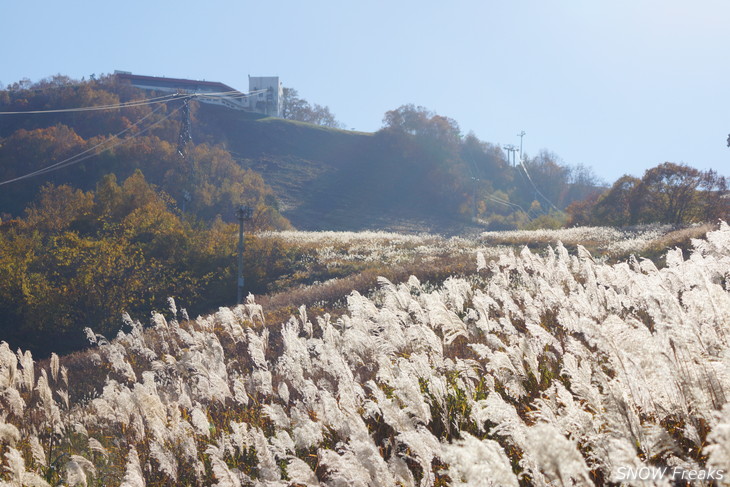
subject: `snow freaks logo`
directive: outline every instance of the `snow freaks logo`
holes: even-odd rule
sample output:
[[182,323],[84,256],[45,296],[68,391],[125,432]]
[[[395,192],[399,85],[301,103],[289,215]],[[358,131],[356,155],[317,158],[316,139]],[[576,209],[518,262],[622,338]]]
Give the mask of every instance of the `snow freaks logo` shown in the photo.
[[690,481],[697,480],[724,480],[726,472],[723,470],[710,468],[705,470],[691,470],[678,467],[642,467],[638,468],[630,467],[619,467],[616,472],[616,476],[615,480],[622,481],[631,481],[660,480],[667,479],[675,481],[682,480]]

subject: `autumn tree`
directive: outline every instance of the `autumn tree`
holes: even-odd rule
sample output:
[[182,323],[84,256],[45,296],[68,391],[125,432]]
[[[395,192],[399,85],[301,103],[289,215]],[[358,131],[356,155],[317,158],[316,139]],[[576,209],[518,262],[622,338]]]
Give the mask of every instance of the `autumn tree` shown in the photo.
[[300,97],[298,91],[292,88],[284,87],[281,110],[281,114],[282,118],[314,124],[332,128],[344,128],[344,124],[338,121],[335,116],[330,110],[329,107],[316,104],[311,104],[306,100]]
[[423,205],[438,214],[453,214],[461,210],[467,212],[464,206],[472,192],[468,186],[470,170],[461,157],[461,132],[458,123],[451,118],[439,115],[423,107],[408,104],[385,113],[381,130],[376,134],[379,142],[393,158],[391,181],[398,184],[403,192],[407,192],[414,204]]
[[100,332],[113,334],[118,328],[122,312],[144,315],[155,309],[165,309],[167,296],[173,296],[185,303],[214,306],[226,303],[224,294],[217,298],[207,295],[206,290],[213,282],[229,277],[234,247],[232,226],[223,246],[211,246],[203,236],[207,229],[182,219],[171,210],[168,197],[149,184],[138,171],[119,185],[113,175],[103,178],[95,192],[83,192],[67,186],[45,186],[16,228],[2,232],[0,243],[0,311],[0,330],[4,339],[41,351],[53,345],[61,350],[75,349],[83,343],[82,327],[91,325]]
[[93,193],[74,189],[66,185],[59,186],[45,185],[41,190],[37,200],[26,209],[26,217],[23,223],[26,228],[31,228],[47,235],[56,235],[68,229],[74,224],[89,220],[94,204],[94,198]]
[[568,166],[569,170],[569,177],[568,175],[569,186],[563,202],[563,206],[567,206],[573,202],[592,197],[597,198],[605,189],[607,185],[603,180],[596,175],[592,168],[582,164]]
[[702,180],[700,184],[701,196],[699,204],[701,205],[701,213],[705,215],[705,219],[709,220],[714,219],[720,219],[727,220],[730,216],[730,195],[727,178],[720,175],[715,170],[708,170],[703,173]]
[[525,161],[523,166],[517,167],[524,172],[523,187],[526,193],[530,195],[544,207],[549,208],[553,206],[564,207],[564,203],[570,188],[570,170],[559,158],[556,154],[543,150],[537,156]]
[[379,133],[398,140],[406,151],[410,150],[412,155],[428,164],[446,166],[460,160],[461,140],[461,131],[459,125],[454,119],[439,115],[423,107],[409,104],[384,113],[383,126]]
[[583,199],[574,201],[565,209],[568,216],[568,226],[591,226],[594,218],[594,210],[599,198],[602,194],[599,192],[593,192]]
[[[79,81],[59,74],[33,83],[19,83],[11,86],[0,95],[0,108],[4,111],[19,111],[48,110],[113,105],[143,97],[139,92],[117,84],[114,77],[104,77],[96,81]],[[153,107],[141,105],[120,109],[113,112],[104,110],[60,113],[49,113],[22,115],[16,115],[12,117],[0,117],[0,136],[7,136],[20,128],[31,130],[62,124],[73,128],[76,133],[85,138],[89,138],[117,133],[131,126],[133,122],[144,116],[149,115]]]
[[588,223],[596,225],[624,225],[642,223],[665,223],[677,225],[713,220],[719,218],[726,218],[730,210],[730,202],[727,197],[727,180],[713,171],[701,171],[686,165],[667,162],[646,171],[641,179],[626,175],[615,182],[611,188],[595,200],[588,211],[584,204],[573,208],[574,223]]
[[[173,297],[192,314],[207,312],[235,301],[236,225],[215,217],[211,222],[179,214],[170,196],[147,180],[139,170],[120,183],[113,174],[102,177],[95,190],[86,192],[64,185],[45,185],[22,218],[0,225],[0,338],[41,354],[74,350],[84,345],[83,327],[90,326],[98,332],[113,336],[121,325],[124,311],[136,317],[148,316],[151,311],[167,309],[167,297]],[[286,257],[286,248],[272,253],[265,243],[256,243],[246,250],[252,279],[247,280],[247,291],[261,293],[286,270],[287,263],[271,261]],[[277,228],[279,216],[265,201],[266,196],[256,192],[254,219],[248,230]]]
[[[289,222],[278,213],[276,196],[259,174],[238,164],[225,149],[218,145],[199,144],[191,146],[189,158],[182,161],[171,143],[155,135],[147,135],[133,138],[109,151],[96,154],[94,158],[57,171],[50,172],[42,177],[23,180],[3,187],[0,193],[0,209],[11,214],[19,214],[27,203],[29,193],[33,194],[44,180],[61,186],[67,184],[87,190],[106,173],[113,173],[122,178],[130,177],[135,170],[143,168],[147,179],[171,196],[171,205],[182,199],[182,190],[187,187],[193,196],[187,210],[197,217],[210,221],[220,214],[227,221],[234,221],[234,211],[241,203],[261,208],[260,213],[268,215],[266,219],[258,218],[256,230],[290,228]],[[108,139],[102,135],[85,141],[71,128],[64,125],[55,125],[44,129],[18,130],[0,144],[0,180],[8,180],[38,169],[62,162],[72,156],[104,143]],[[192,166],[191,172],[180,167],[189,162]]]
[[632,221],[634,212],[636,211],[634,200],[637,188],[642,180],[628,175],[624,175],[613,184],[610,189],[597,198],[588,218],[583,217],[583,224],[618,226],[628,225]]
[[504,155],[502,151],[498,146],[482,141],[474,133],[470,133],[461,141],[460,156],[473,170],[474,176],[489,184],[489,189],[498,188],[505,188],[511,185],[514,179],[514,175],[509,169],[504,159]]
[[697,191],[708,189],[703,187],[703,182],[707,176],[700,171],[684,164],[676,164],[667,162],[648,170],[635,190],[635,207],[632,213],[632,222],[658,222],[676,224],[698,221],[703,217],[699,202],[704,196]]

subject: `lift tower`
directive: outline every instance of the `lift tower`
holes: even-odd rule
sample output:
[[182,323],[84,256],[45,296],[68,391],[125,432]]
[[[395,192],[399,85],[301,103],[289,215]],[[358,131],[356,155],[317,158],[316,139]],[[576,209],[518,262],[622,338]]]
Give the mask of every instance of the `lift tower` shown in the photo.
[[507,150],[507,161],[509,164],[510,160],[510,155],[511,153],[512,165],[516,166],[515,158],[515,154],[518,150],[518,148],[513,145],[510,144],[503,147],[506,152]]
[[184,178],[182,200],[182,212],[185,213],[187,206],[191,200],[191,189],[193,170],[193,163],[187,152],[187,145],[192,142],[190,109],[189,102],[193,97],[189,95],[183,95],[183,103],[181,111],[181,124],[178,139],[177,152],[180,157],[184,174]]

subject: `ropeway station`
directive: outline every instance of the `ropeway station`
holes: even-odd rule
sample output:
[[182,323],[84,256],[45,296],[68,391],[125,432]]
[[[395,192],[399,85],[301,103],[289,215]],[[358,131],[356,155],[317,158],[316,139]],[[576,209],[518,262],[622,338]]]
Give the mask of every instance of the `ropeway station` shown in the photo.
[[222,105],[232,109],[252,112],[277,117],[281,116],[281,105],[283,97],[283,86],[278,76],[262,77],[248,76],[249,90],[246,94],[220,82],[204,81],[185,79],[137,75],[124,71],[115,71],[114,74],[119,80],[128,81],[131,85],[144,90],[168,93],[194,94],[199,95],[196,99],[201,102]]

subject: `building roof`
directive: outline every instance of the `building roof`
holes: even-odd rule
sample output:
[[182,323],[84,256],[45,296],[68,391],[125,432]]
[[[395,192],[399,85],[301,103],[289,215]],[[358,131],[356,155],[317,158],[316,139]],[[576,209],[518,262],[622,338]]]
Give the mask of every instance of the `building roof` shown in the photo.
[[213,92],[225,92],[238,91],[233,88],[225,84],[219,82],[203,81],[184,79],[136,75],[124,72],[116,72],[115,75],[118,79],[130,81],[133,84],[143,84],[147,86],[157,86],[161,88],[166,88],[179,89],[196,92],[198,91]]

